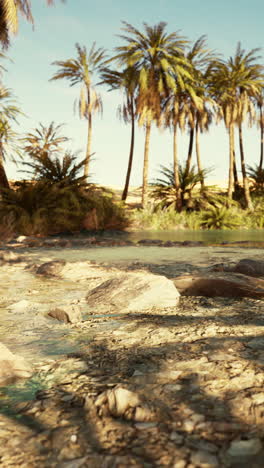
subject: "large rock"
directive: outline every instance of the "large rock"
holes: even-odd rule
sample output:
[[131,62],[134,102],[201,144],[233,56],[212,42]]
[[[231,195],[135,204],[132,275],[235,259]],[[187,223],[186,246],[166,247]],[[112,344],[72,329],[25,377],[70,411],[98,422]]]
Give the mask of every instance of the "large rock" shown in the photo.
[[251,277],[236,273],[219,273],[218,272],[200,275],[185,275],[177,277],[173,280],[176,287],[182,295],[190,296],[225,297],[241,297],[264,298],[264,280]]
[[26,378],[30,377],[32,373],[32,369],[29,364],[25,360],[25,359],[19,356],[12,353],[4,344],[0,343],[0,387],[14,382],[20,378]]
[[178,303],[180,295],[172,281],[164,277],[141,271],[142,272],[118,273],[113,277],[108,279],[89,292],[87,296],[87,301],[90,308],[94,308],[98,311],[112,310],[125,312],[140,311],[151,308],[155,308],[174,307]]
[[234,269],[235,272],[255,277],[259,277],[263,276],[264,278],[264,261],[260,260],[248,259],[241,259],[237,264]]

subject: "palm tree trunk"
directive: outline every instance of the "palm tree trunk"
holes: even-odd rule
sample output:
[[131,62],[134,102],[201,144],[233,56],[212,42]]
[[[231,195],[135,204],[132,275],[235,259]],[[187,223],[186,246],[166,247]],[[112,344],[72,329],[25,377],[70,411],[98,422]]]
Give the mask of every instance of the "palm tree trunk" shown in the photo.
[[86,85],[87,93],[87,98],[88,114],[87,119],[88,123],[87,136],[87,143],[85,160],[84,171],[84,175],[86,179],[87,180],[89,172],[89,166],[91,155],[92,132],[92,114],[89,108],[90,106],[90,90],[89,85]]
[[229,128],[229,175],[228,184],[227,201],[227,205],[229,208],[231,204],[234,187],[234,123],[230,123]]
[[194,132],[194,128],[191,128],[190,131],[190,136],[189,143],[188,154],[186,164],[186,173],[188,176],[190,169],[191,165],[191,161],[193,148]]
[[178,212],[181,212],[182,208],[182,204],[180,187],[179,170],[178,154],[177,147],[177,122],[173,127],[173,163],[174,175],[174,179],[176,194],[176,208]]
[[89,171],[89,165],[91,156],[91,152],[92,134],[92,116],[89,112],[88,119],[88,129],[87,144],[84,169],[84,174],[87,180],[88,177]]
[[233,167],[234,183],[234,188],[239,187],[239,184],[238,175],[236,161],[236,155],[234,150],[233,155]]
[[243,179],[243,183],[244,191],[246,206],[251,212],[254,211],[253,205],[251,200],[249,186],[246,172],[245,159],[244,152],[243,139],[242,128],[242,124],[240,124],[239,127],[239,144],[240,148],[241,166],[242,173]]
[[198,171],[199,171],[201,178],[201,188],[204,189],[204,179],[202,167],[201,162],[200,151],[200,147],[199,134],[200,136],[199,130],[199,126],[197,121],[196,126],[196,154]]
[[[4,163],[2,154],[0,154],[0,188],[10,189],[10,187],[6,173],[4,166]],[[1,142],[0,144],[1,146]],[[1,148],[0,150],[1,152]]]
[[260,155],[259,170],[261,171],[263,166],[264,150],[264,122],[263,109],[261,105],[260,108]]
[[150,140],[151,124],[150,122],[146,124],[145,142],[144,153],[143,178],[142,193],[142,205],[143,209],[146,208],[148,201],[148,178],[149,158],[149,148]]
[[135,130],[135,117],[134,112],[133,97],[131,100],[131,109],[130,107],[131,113],[130,111],[131,119],[131,136],[130,149],[128,165],[127,171],[125,184],[122,196],[122,200],[124,201],[126,200],[129,186],[131,172],[133,159],[134,150]]

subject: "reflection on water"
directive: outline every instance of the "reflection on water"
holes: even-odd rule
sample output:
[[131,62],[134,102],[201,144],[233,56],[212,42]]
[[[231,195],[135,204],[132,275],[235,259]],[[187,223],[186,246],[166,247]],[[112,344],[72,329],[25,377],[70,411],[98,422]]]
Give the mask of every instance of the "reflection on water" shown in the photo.
[[210,244],[226,242],[240,242],[247,241],[264,242],[264,229],[260,230],[218,230],[208,231],[196,230],[198,231],[190,230],[156,231],[139,231],[126,233],[126,238],[134,242],[137,242],[143,239],[159,239],[164,242],[169,241],[177,241],[181,242],[186,241],[201,241]]

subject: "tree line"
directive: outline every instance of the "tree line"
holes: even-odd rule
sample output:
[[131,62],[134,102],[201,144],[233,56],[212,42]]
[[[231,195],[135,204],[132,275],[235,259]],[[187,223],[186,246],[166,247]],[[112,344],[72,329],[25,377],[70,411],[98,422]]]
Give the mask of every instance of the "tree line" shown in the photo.
[[[95,42],[89,50],[77,43],[75,57],[56,61],[52,64],[57,68],[50,81],[66,79],[71,86],[80,85],[79,108],[80,117],[87,119],[87,142],[84,173],[88,177],[91,154],[93,114],[102,111],[102,102],[99,91],[101,85],[106,85],[108,89],[122,91],[123,101],[119,109],[122,119],[131,125],[131,134],[127,172],[122,198],[126,200],[133,160],[136,125],[143,126],[145,131],[144,158],[142,182],[142,207],[146,207],[148,200],[149,145],[153,126],[171,129],[173,141],[173,173],[177,204],[177,210],[181,210],[182,199],[179,178],[179,163],[177,147],[178,131],[188,130],[189,134],[189,143],[185,164],[186,175],[190,172],[195,145],[197,169],[200,176],[201,189],[204,187],[204,172],[201,160],[199,137],[201,133],[208,131],[213,123],[224,121],[229,139],[229,163],[227,201],[227,207],[231,204],[234,190],[238,185],[238,163],[235,151],[235,131],[239,133],[239,149],[245,206],[252,211],[253,207],[250,194],[243,135],[243,124],[260,125],[260,153],[256,171],[263,172],[264,120],[263,110],[264,100],[264,69],[259,47],[248,51],[238,42],[234,55],[225,59],[217,52],[209,48],[206,36],[201,36],[193,44],[185,37],[178,32],[167,32],[167,23],[161,22],[152,26],[144,22],[141,30],[124,21],[119,37],[121,45],[117,46],[110,58],[104,48],[97,48]],[[4,94],[9,92],[8,97],[0,95],[1,121],[0,145],[2,160],[5,156],[4,142],[8,140],[7,130],[11,132],[11,121],[17,118],[19,111],[13,103],[6,105],[4,99],[11,99],[9,90],[3,89]],[[27,1],[13,1],[29,20],[33,20]],[[8,46],[8,37],[0,37],[3,45]],[[14,106],[8,116],[4,114],[10,105]],[[1,3],[13,3],[6,0]],[[5,171],[1,163],[1,172]]]

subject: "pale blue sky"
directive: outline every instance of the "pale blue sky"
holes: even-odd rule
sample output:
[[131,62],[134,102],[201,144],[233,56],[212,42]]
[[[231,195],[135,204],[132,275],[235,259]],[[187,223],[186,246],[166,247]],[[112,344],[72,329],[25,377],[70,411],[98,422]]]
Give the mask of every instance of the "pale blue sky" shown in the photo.
[[[69,0],[64,4],[58,2],[54,8],[47,8],[44,0],[32,0],[35,21],[34,32],[30,25],[21,19],[19,34],[12,42],[12,46],[8,52],[14,63],[7,63],[8,72],[4,77],[5,86],[12,88],[23,110],[28,117],[20,119],[19,131],[23,133],[32,129],[40,122],[48,124],[52,121],[65,124],[64,134],[72,138],[71,147],[75,150],[80,149],[84,153],[86,142],[86,122],[73,113],[73,103],[78,94],[78,87],[69,88],[67,81],[48,82],[56,68],[51,66],[52,61],[74,57],[76,41],[90,49],[94,40],[98,46],[106,48],[111,56],[113,47],[123,42],[117,36],[120,32],[121,21],[124,20],[141,29],[143,21],[152,24],[166,20],[168,33],[177,30],[193,41],[203,34],[208,35],[208,45],[227,57],[233,54],[239,39],[246,50],[264,46],[263,22],[264,12],[264,0],[189,0],[185,2],[181,0],[98,0],[94,2],[87,0]],[[92,180],[105,185],[123,185],[126,170],[130,139],[130,128],[118,120],[116,113],[117,106],[121,101],[121,95],[117,92],[108,92],[103,86],[101,90],[104,106],[103,118],[94,118],[93,145],[92,151],[96,153],[91,166]],[[203,166],[214,166],[214,174],[210,177],[222,181],[226,176],[228,165],[228,137],[223,125],[212,127],[209,134],[202,136],[201,143]],[[172,138],[168,130],[162,133],[156,130],[151,135],[150,160],[150,179],[158,175],[159,164],[168,165],[172,159]],[[139,130],[136,135],[135,158],[131,181],[131,185],[141,185],[144,142],[143,130]],[[259,139],[257,129],[245,130],[246,156],[249,164],[257,163],[259,156]],[[187,157],[188,135],[181,135],[179,143],[179,154],[182,161]],[[7,163],[7,173],[10,178],[19,177],[12,163]]]

